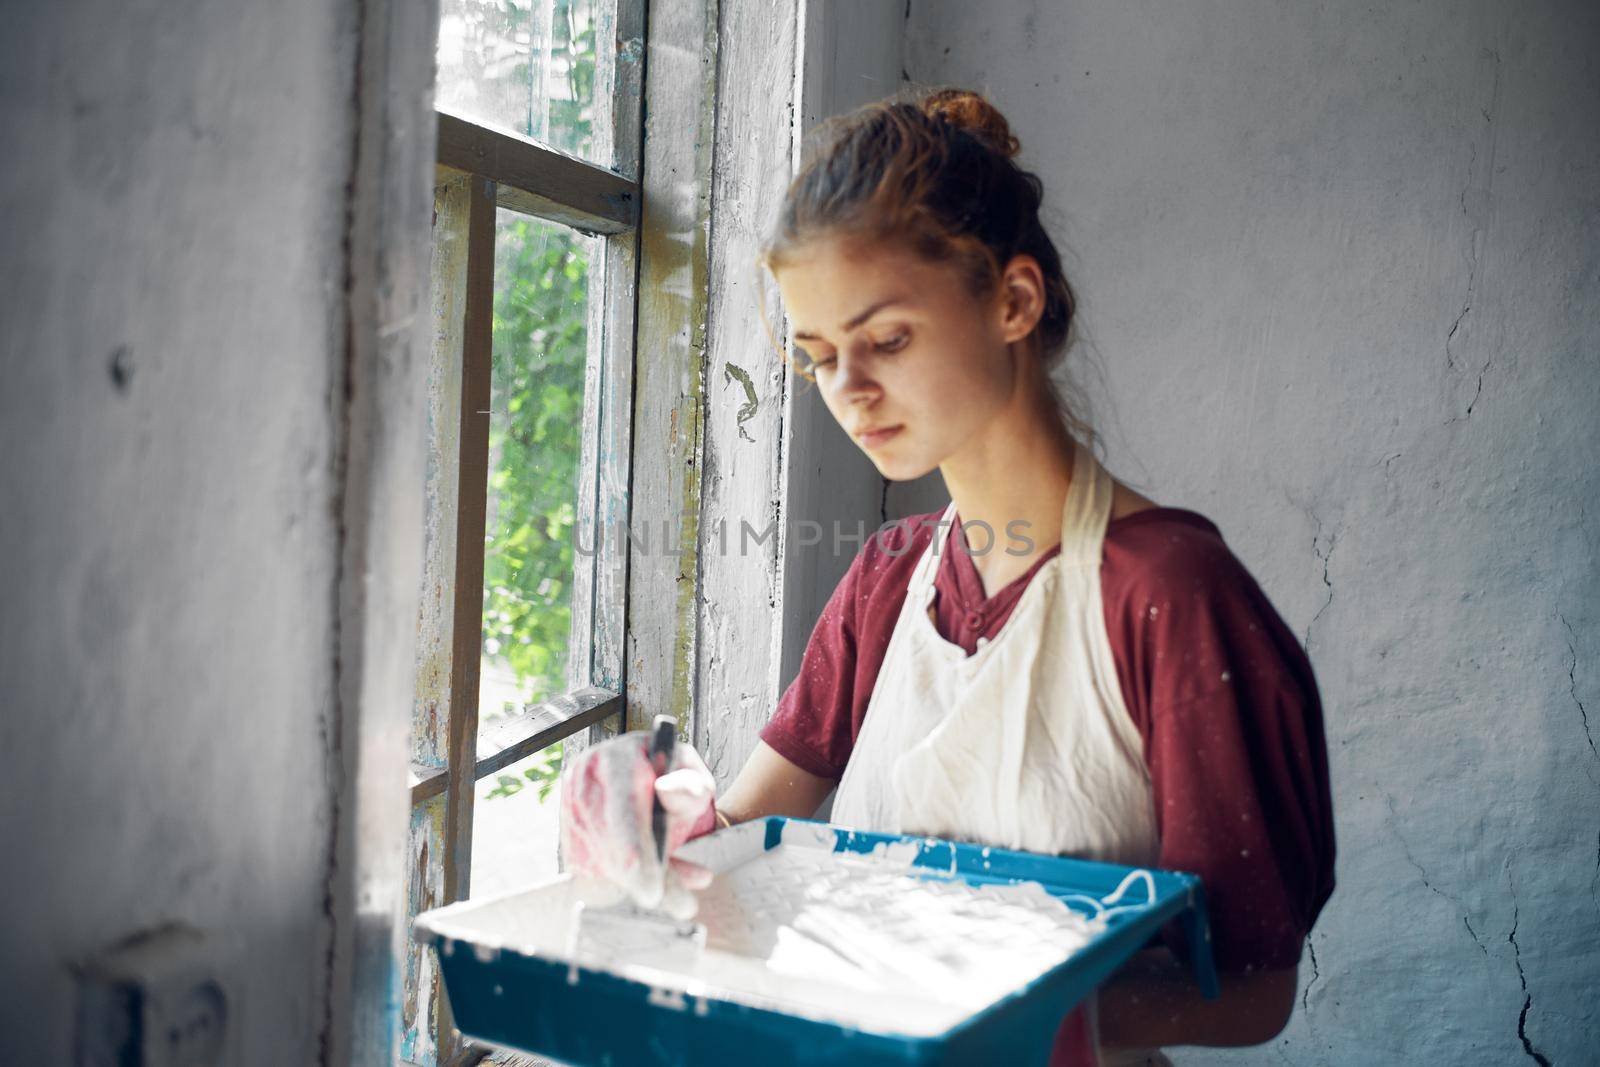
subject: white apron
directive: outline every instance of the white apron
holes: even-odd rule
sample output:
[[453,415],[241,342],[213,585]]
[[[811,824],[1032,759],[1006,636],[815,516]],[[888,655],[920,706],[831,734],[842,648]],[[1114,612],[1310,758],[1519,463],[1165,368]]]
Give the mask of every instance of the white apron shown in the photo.
[[1087,448],[1075,444],[1072,476],[1062,514],[1061,551],[1036,571],[1002,630],[971,654],[940,636],[933,620],[934,579],[955,503],[914,571],[832,810],[832,823],[870,831],[935,836],[1048,854],[1060,854],[1137,866],[1152,866],[1159,855],[1153,796],[1140,736],[1124,704],[1104,622],[1099,575],[1113,488],[1112,479]]

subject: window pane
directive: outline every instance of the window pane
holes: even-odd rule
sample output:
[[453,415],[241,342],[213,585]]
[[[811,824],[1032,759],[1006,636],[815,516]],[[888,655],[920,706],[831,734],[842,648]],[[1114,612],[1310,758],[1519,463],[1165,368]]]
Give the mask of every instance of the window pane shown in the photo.
[[559,225],[501,209],[497,219],[482,651],[480,670],[480,732],[524,707],[567,691],[570,628],[584,411],[589,267],[602,242]]
[[[597,70],[611,71],[613,63],[596,64],[597,41],[614,50],[614,33],[598,33],[602,19],[609,28],[614,0],[442,0],[439,39],[437,105],[478,122],[512,130],[601,165],[610,166],[609,150],[602,159],[594,133],[597,116]],[[609,103],[611,86],[598,86],[600,103]]]
[[476,899],[496,895],[554,877],[558,873],[557,854],[560,767],[563,744],[559,743],[478,782],[474,818],[470,895]]

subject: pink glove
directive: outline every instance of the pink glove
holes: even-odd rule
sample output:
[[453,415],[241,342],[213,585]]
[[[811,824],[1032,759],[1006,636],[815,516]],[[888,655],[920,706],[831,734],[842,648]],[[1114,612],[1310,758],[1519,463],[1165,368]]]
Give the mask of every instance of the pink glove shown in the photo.
[[[561,848],[565,867],[620,885],[640,907],[661,909],[683,920],[692,917],[698,906],[692,891],[708,886],[713,875],[703,867],[672,858],[673,851],[683,842],[715,829],[715,780],[692,745],[677,743],[668,771],[658,777],[648,757],[649,731],[627,732],[586,749],[563,768],[561,794]],[[666,865],[658,861],[652,827],[652,805],[658,796],[667,816]]]

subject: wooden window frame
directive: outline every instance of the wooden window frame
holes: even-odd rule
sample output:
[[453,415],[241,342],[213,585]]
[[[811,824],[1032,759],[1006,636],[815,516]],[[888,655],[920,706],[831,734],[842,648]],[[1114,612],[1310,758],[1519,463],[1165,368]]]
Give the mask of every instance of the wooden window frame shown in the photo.
[[[429,440],[428,532],[419,630],[417,700],[413,726],[406,924],[420,911],[463,899],[469,894],[475,786],[479,780],[592,726],[604,733],[625,727],[624,648],[627,626],[627,542],[602,535],[628,522],[631,471],[635,316],[637,310],[645,0],[615,0],[614,24],[598,26],[599,48],[597,85],[611,85],[609,120],[595,122],[596,155],[613,159],[610,169],[442,109],[437,112],[435,250],[430,289],[435,321]],[[495,219],[500,206],[604,238],[590,264],[588,338],[577,526],[579,542],[595,548],[576,554],[566,692],[478,733],[494,283]],[[425,1067],[477,1063],[490,1050],[459,1038],[429,950],[408,940],[401,1008],[401,1059]]]

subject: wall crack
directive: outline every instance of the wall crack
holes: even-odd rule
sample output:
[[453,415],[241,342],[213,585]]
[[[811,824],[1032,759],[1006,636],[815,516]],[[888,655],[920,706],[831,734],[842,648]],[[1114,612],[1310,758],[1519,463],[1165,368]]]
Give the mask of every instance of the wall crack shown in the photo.
[[[1479,57],[1492,68],[1488,104],[1477,109],[1484,123],[1484,163],[1480,180],[1478,142],[1471,142],[1467,180],[1458,197],[1461,213],[1469,226],[1469,244],[1466,252],[1467,282],[1462,305],[1449,330],[1444,345],[1447,369],[1452,374],[1462,369],[1452,346],[1458,331],[1472,311],[1482,265],[1484,236],[1492,207],[1492,189],[1495,173],[1497,138],[1496,122],[1501,91],[1502,63],[1497,49],[1484,48]],[[1492,364],[1492,354],[1478,369],[1474,395],[1461,415],[1453,415],[1445,421],[1447,425],[1470,417],[1481,397],[1484,378]]]
[[1326,599],[1306,626],[1303,647],[1310,654],[1313,628],[1334,600],[1334,590],[1329,571],[1331,557],[1338,540],[1338,532],[1327,534],[1325,550],[1318,547],[1324,542],[1322,521],[1308,509],[1308,513],[1318,526],[1313,538],[1312,549],[1314,555],[1322,564],[1321,578],[1326,590]]
[[1569,693],[1573,702],[1579,711],[1584,734],[1589,747],[1597,760],[1600,760],[1600,750],[1597,750],[1587,715],[1586,707],[1578,695],[1575,675],[1578,659],[1573,640],[1574,636],[1572,628],[1563,615],[1558,614],[1558,618],[1567,632],[1567,646],[1571,659],[1568,670],[1569,686]]
[[1467,407],[1465,414],[1469,419],[1482,392],[1483,378],[1492,364],[1492,358],[1481,367],[1477,377],[1476,389],[1474,397]]
[[1462,918],[1463,923],[1469,934],[1477,945],[1484,956],[1488,958],[1487,948],[1471,924],[1469,916],[1463,915]]
[[1392,797],[1384,791],[1382,795],[1389,814],[1386,824],[1400,846],[1403,856],[1418,874],[1419,879],[1424,887],[1450,904],[1461,913],[1462,922],[1473,942],[1484,956],[1488,958],[1487,948],[1482,938],[1471,924],[1466,905],[1460,900],[1432,883],[1425,868],[1415,857],[1406,839],[1396,824],[1397,815]]
[[[1470,304],[1464,306],[1455,319],[1447,335],[1445,346],[1445,352],[1448,366],[1452,371],[1457,367],[1450,346],[1462,322],[1471,310]],[[1468,295],[1470,299],[1476,268],[1475,257],[1469,268]],[[1463,200],[1465,195],[1463,190]]]
[[1301,1003],[1303,1013],[1309,1014],[1309,998],[1312,988],[1320,978],[1320,971],[1313,941],[1309,936],[1306,943],[1312,971],[1312,976],[1302,992]]
[[1534,1046],[1528,1036],[1526,1031],[1527,1017],[1531,1009],[1531,994],[1528,989],[1525,972],[1520,960],[1520,950],[1516,937],[1519,921],[1519,910],[1514,902],[1513,921],[1507,940],[1513,948],[1515,965],[1523,995],[1523,1001],[1518,1020],[1517,1033],[1525,1055],[1543,1067],[1551,1067],[1551,1060]]
[[1600,887],[1600,834],[1597,834],[1596,847],[1596,859],[1594,872],[1591,874],[1590,885],[1591,898],[1600,906],[1600,892],[1596,892]]

